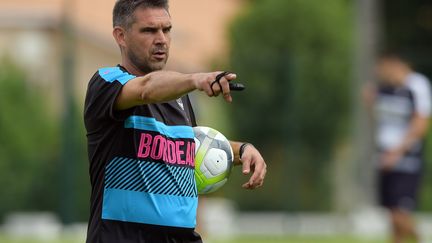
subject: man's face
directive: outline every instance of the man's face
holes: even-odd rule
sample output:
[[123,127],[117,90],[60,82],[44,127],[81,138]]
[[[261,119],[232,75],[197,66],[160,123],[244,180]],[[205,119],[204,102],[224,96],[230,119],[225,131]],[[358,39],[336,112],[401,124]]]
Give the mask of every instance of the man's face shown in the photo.
[[123,50],[131,63],[137,68],[144,73],[147,73],[163,69],[168,59],[171,39],[170,35],[171,27],[171,19],[169,13],[164,8],[137,8],[134,14],[134,22],[130,28],[131,29],[125,31],[125,44]]
[[389,58],[384,58],[380,60],[379,60],[376,67],[376,72],[379,79],[383,82],[388,85],[397,86],[404,82],[405,75],[404,77],[405,66],[401,61]]

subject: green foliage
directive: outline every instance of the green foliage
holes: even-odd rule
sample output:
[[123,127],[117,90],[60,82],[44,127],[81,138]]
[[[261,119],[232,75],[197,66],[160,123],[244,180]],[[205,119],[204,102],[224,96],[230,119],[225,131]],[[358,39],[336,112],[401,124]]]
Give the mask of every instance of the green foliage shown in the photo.
[[346,0],[335,0],[320,2],[313,0],[268,0],[266,1],[254,1],[250,7],[233,25],[231,31],[231,68],[239,74],[239,79],[247,85],[247,89],[244,93],[237,95],[232,110],[233,123],[239,139],[251,141],[263,150],[269,166],[269,173],[267,181],[268,190],[260,191],[261,196],[251,195],[247,193],[232,193],[244,209],[326,210],[330,207],[331,193],[329,186],[331,173],[327,172],[331,165],[332,151],[346,125],[350,103],[350,65],[351,7]]
[[[48,99],[37,85],[30,83],[22,71],[8,61],[3,60],[0,69],[0,184],[4,185],[0,189],[0,219],[8,213],[15,211],[59,211],[63,190],[61,182],[66,173],[71,173],[71,171],[62,171],[60,160],[60,133],[57,119],[49,108]],[[74,194],[73,205],[74,219],[86,220],[88,216],[88,199],[89,195],[87,171],[88,166],[85,156],[85,141],[82,124],[79,113],[73,117],[76,137],[73,142],[77,147],[75,158],[77,158],[73,175],[73,187],[76,192],[65,192]]]
[[53,178],[56,172],[56,164],[54,151],[58,148],[54,135],[56,131],[42,95],[34,90],[32,85],[26,82],[22,72],[9,63],[5,63],[0,68],[0,183],[0,194],[2,198],[0,205],[0,215],[4,215],[6,211],[21,210],[32,210],[37,204],[44,205],[41,209],[54,208],[57,196],[45,188],[57,187]]
[[432,194],[430,193],[432,190],[432,130],[430,127],[429,130],[426,140],[425,153],[425,169],[422,176],[422,182],[420,187],[419,204],[419,209],[423,211],[432,211]]

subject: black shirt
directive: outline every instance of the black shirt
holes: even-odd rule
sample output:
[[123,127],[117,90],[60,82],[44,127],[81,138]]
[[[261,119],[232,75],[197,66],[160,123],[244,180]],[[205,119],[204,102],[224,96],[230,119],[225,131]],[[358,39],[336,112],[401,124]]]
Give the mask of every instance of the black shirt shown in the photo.
[[85,103],[84,117],[88,143],[88,154],[90,162],[90,176],[92,189],[91,200],[91,213],[89,222],[87,243],[112,242],[140,242],[137,235],[149,230],[172,232],[191,232],[195,226],[197,202],[197,193],[194,175],[194,164],[195,146],[192,126],[197,125],[189,98],[186,96],[170,102],[137,106],[123,111],[116,111],[114,107],[115,101],[123,86],[136,77],[127,72],[122,66],[99,69],[91,79],[89,83]]

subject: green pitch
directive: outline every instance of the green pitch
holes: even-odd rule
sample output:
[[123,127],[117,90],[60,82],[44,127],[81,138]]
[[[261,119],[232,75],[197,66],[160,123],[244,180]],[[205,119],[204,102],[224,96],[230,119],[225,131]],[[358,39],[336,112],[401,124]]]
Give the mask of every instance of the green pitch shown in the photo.
[[[302,237],[298,236],[274,237],[275,236],[265,237],[237,237],[231,240],[224,240],[210,239],[207,241],[204,240],[204,243],[348,243],[384,243],[387,241],[376,239],[377,240],[363,239],[346,236],[321,236],[323,237],[315,236],[306,236]],[[75,238],[71,237],[64,237],[63,239],[49,240],[20,239],[13,239],[5,237],[0,235],[0,242],[3,243],[83,243],[84,241],[83,237],[79,237]]]
[[16,238],[2,237],[0,234],[0,242],[3,243],[84,243],[85,241],[85,239],[84,238],[72,237],[62,237],[61,239],[49,240],[37,240],[29,238]]
[[315,236],[295,236],[277,237],[273,237],[242,237],[236,238],[232,240],[220,240],[222,241],[213,240],[209,243],[348,243],[346,242],[353,243],[384,243],[387,241],[378,239],[374,240],[362,239],[353,237],[345,236],[321,236],[323,237]]

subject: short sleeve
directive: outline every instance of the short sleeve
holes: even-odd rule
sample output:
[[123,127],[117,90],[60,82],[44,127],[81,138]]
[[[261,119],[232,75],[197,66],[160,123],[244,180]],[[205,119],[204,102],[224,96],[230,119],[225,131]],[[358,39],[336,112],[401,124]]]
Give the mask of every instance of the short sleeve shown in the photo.
[[415,106],[415,111],[420,115],[424,117],[430,117],[431,113],[432,105],[431,87],[429,81],[425,76],[419,74],[415,74],[411,76],[411,77],[408,84],[413,93],[414,104]]
[[117,120],[121,119],[120,112],[115,112],[114,109],[115,102],[122,88],[127,82],[136,77],[120,69],[120,67],[111,67],[109,68],[103,68],[98,70],[92,78],[89,83],[86,96],[84,116],[86,121],[92,120],[95,121],[99,121],[102,119],[112,119]]

